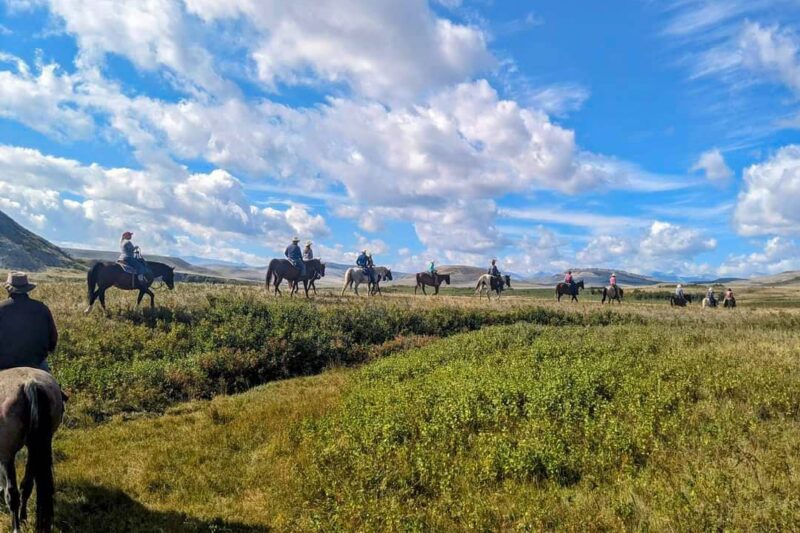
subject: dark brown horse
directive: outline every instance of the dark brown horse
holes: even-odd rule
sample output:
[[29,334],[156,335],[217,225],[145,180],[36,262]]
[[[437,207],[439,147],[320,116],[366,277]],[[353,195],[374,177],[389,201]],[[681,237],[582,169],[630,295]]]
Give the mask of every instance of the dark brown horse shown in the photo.
[[450,274],[437,274],[435,283],[433,276],[428,272],[416,273],[416,279],[415,294],[417,294],[417,290],[421,287],[424,294],[427,295],[425,288],[425,286],[433,286],[435,290],[434,294],[438,294],[442,283],[443,282],[450,286],[451,280]]
[[155,281],[163,281],[170,290],[174,289],[174,268],[160,262],[148,262],[147,264],[153,275],[143,284],[138,280],[136,275],[124,271],[121,265],[111,262],[96,262],[87,274],[88,296],[89,305],[85,311],[88,315],[91,311],[96,300],[99,300],[103,310],[107,312],[105,305],[105,291],[112,286],[124,290],[138,290],[137,306],[140,304],[145,294],[149,295],[151,308],[154,308],[154,294],[150,288]]
[[272,284],[275,296],[282,294],[279,287],[284,279],[288,280],[291,290],[289,295],[293,295],[297,288],[295,284],[300,281],[304,282],[305,294],[307,298],[309,297],[308,290],[308,281],[317,279],[325,275],[325,264],[318,259],[314,259],[309,261],[305,261],[306,272],[306,276],[300,276],[300,270],[294,266],[286,259],[274,259],[269,263],[266,276],[265,285],[268,293]]
[[[36,532],[48,532],[52,531],[54,490],[52,444],[52,439],[63,418],[63,401],[60,387],[50,374],[42,370],[30,368],[13,368],[0,372],[0,471],[0,485],[11,514],[11,528],[14,533],[18,533],[20,523],[27,521],[27,505],[35,484],[36,490]],[[28,454],[24,477],[18,489],[16,480],[15,457],[24,445],[28,448]]]
[[688,304],[692,304],[693,298],[691,294],[685,294],[683,299],[679,298],[675,295],[670,295],[668,299],[671,306],[675,306],[684,307]]
[[621,287],[617,286],[618,287],[605,287],[603,288],[601,304],[604,304],[607,299],[609,303],[613,303],[614,300],[621,304],[624,295],[624,291]]
[[563,282],[558,284],[556,287],[555,292],[558,301],[560,302],[560,298],[564,295],[571,295],[571,301],[579,302],[577,296],[580,290],[585,288],[583,280],[579,280],[575,285],[575,292],[573,293],[572,289],[569,284]]

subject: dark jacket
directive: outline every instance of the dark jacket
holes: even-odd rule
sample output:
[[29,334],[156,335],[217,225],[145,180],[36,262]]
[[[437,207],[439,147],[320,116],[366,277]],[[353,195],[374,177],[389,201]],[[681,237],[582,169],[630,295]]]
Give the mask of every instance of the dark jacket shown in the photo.
[[49,353],[53,352],[56,348],[58,337],[57,329],[50,311],[46,305],[23,294],[13,296],[0,304],[0,369],[5,369],[19,367],[30,367],[39,368],[46,359]]
[[492,276],[496,277],[500,277],[501,275],[500,271],[496,265],[491,265],[487,273]]
[[293,243],[288,246],[285,251],[285,255],[289,261],[293,263],[296,266],[303,263],[303,256],[302,251],[298,245]]

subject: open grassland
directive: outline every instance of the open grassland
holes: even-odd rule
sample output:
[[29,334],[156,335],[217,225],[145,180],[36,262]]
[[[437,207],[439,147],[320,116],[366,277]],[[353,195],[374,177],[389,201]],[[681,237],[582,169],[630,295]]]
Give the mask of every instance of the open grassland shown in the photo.
[[[82,316],[82,286],[43,284],[38,291],[55,312],[65,338],[53,362],[58,377],[72,393],[69,426],[57,436],[57,524],[63,531],[286,531],[615,530],[800,529],[800,424],[800,313],[795,309],[742,308],[735,310],[670,309],[666,302],[642,300],[604,309],[594,302],[556,305],[550,297],[520,296],[489,302],[465,297],[357,299],[327,295],[311,302],[268,299],[257,287],[181,286],[176,293],[158,293],[162,308],[151,314],[130,309],[131,294],[112,293],[112,318]],[[740,292],[740,302],[759,297]]]

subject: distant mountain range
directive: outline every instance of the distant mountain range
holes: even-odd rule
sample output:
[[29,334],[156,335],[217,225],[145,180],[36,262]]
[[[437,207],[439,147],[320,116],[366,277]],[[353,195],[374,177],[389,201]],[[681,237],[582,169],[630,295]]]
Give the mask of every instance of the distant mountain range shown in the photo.
[[[119,252],[70,248],[62,249],[21,226],[0,210],[0,269],[17,269],[36,272],[51,268],[84,269],[94,261],[116,261]],[[709,280],[679,278],[672,275],[663,274],[648,276],[617,270],[598,268],[573,268],[573,275],[576,280],[583,280],[587,286],[603,286],[607,284],[612,273],[616,271],[618,283],[624,286],[644,286],[678,282],[701,284],[751,284],[768,286],[800,284],[800,271],[792,271],[746,279],[728,277]],[[264,282],[267,266],[251,266],[236,262],[189,256],[183,258],[157,255],[146,255],[147,259],[172,265],[186,280],[207,281]],[[463,265],[442,265],[438,269],[441,274],[450,274],[452,287],[471,287],[484,272],[486,268]],[[564,279],[563,273],[528,276],[511,275],[515,287],[547,286],[551,287]],[[318,286],[336,287],[341,286],[345,272],[351,265],[332,262],[326,262],[326,277],[318,282]],[[394,285],[415,285],[415,274],[394,271]]]

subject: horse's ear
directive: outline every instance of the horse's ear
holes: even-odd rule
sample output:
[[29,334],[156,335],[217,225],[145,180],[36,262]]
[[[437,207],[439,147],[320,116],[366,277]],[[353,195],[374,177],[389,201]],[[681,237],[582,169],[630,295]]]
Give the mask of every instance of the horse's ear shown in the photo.
[[170,270],[174,272],[176,267],[174,266],[172,266],[171,265]]

